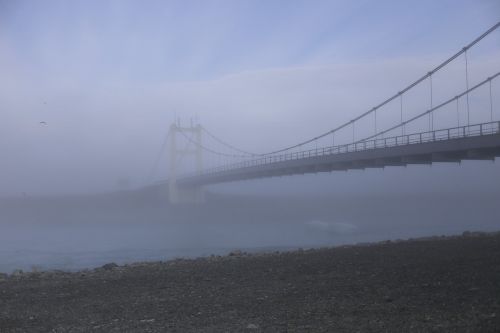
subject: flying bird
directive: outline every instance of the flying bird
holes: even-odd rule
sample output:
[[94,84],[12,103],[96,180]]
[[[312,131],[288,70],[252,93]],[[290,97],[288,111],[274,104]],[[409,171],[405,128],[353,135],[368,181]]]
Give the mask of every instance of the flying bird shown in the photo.
[[39,124],[42,125],[46,126],[48,124],[44,121],[40,121]]

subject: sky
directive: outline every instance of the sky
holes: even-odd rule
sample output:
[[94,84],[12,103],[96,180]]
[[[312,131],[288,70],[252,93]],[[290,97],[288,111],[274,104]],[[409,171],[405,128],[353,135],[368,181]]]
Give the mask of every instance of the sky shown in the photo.
[[[372,107],[439,64],[500,20],[500,3],[496,1],[242,1],[0,1],[0,147],[2,166],[0,195],[43,194],[106,191],[114,189],[125,180],[136,187],[166,177],[165,156],[152,176],[151,171],[169,126],[177,116],[184,125],[195,119],[223,139],[248,150],[261,152],[286,146],[326,131]],[[500,179],[498,162],[486,166],[480,163],[460,167],[402,170],[380,174],[374,171],[337,176],[299,177],[228,186],[229,191],[238,186],[266,191],[270,188],[302,188],[305,183],[313,191],[330,191],[332,181],[362,191],[391,181],[397,189],[402,179],[414,178],[419,185],[424,178],[456,191],[455,179],[467,179],[464,190],[493,188],[499,185],[490,179]],[[500,70],[500,30],[486,39],[469,54],[470,80],[475,83]],[[435,101],[443,100],[464,89],[463,62],[456,61],[445,74],[435,75]],[[418,103],[426,93],[425,88],[408,102],[408,116],[426,106]],[[499,101],[494,111],[496,119],[500,120],[500,82],[493,85],[494,96]],[[395,114],[389,105],[385,121],[382,114],[380,126],[389,125]],[[474,119],[483,122],[488,117],[483,104]],[[206,156],[207,163],[216,163],[217,159]],[[408,181],[406,190],[415,185]],[[431,186],[419,190],[433,190]]]

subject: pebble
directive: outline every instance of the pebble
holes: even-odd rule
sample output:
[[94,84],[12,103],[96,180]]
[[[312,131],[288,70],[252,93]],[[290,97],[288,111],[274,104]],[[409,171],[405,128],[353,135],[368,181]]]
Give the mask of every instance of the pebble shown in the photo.
[[111,270],[119,266],[116,263],[112,262],[113,263],[109,263],[102,266],[101,268],[105,270]]

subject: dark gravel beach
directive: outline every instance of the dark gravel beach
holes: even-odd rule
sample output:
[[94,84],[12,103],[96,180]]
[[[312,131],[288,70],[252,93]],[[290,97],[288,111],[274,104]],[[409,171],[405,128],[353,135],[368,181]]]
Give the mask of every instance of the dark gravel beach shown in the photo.
[[0,275],[0,332],[7,332],[166,332],[305,332],[402,331],[496,332],[500,330],[500,234],[467,233],[462,236],[435,238],[280,253],[247,255],[236,251],[229,256],[116,266],[112,263],[98,269],[73,273],[57,272],[16,273],[9,276]]

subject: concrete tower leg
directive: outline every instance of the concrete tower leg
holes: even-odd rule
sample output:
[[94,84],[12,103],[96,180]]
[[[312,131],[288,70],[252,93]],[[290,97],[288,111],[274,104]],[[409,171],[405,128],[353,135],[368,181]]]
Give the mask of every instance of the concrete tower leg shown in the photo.
[[168,198],[170,203],[174,204],[178,203],[179,199],[177,183],[177,159],[178,161],[177,150],[176,136],[178,129],[177,124],[173,124],[170,126],[169,145],[169,176],[168,187],[169,193]]
[[[202,136],[202,129],[200,125],[183,128],[175,124],[170,125],[169,148],[169,169],[168,192],[169,203],[174,204],[184,204],[203,203],[205,199],[204,193],[202,187],[185,187],[177,185],[178,173],[178,157],[182,155],[195,154],[196,172],[201,175],[203,165],[202,162],[202,144],[201,140]],[[177,146],[177,134],[181,132],[193,133],[196,141],[194,149],[179,150]]]

